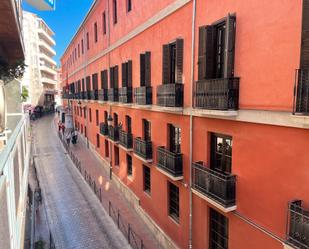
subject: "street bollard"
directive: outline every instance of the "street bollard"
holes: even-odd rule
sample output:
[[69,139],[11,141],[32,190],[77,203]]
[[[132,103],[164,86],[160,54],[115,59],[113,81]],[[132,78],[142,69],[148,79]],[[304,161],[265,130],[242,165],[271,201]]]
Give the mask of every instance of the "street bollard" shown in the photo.
[[131,231],[130,222],[128,225],[128,241],[130,245],[130,235]]
[[102,202],[102,192],[100,187],[99,193],[99,197],[101,204]]
[[118,208],[117,215],[117,225],[119,229],[120,225],[120,221],[119,223],[120,217],[120,213]]

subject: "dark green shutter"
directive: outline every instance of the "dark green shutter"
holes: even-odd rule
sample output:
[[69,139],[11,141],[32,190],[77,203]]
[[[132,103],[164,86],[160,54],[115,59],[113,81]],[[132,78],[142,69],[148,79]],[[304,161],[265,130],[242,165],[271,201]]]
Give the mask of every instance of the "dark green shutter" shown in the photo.
[[126,87],[127,85],[127,70],[126,63],[122,63],[122,87]]
[[183,69],[184,51],[184,40],[182,39],[177,39],[176,42],[176,83],[183,83]]
[[114,67],[111,67],[110,70],[110,88],[114,88]]
[[105,70],[103,72],[103,89],[108,89],[108,72],[109,71]]
[[201,26],[203,27],[199,27],[199,33],[198,58],[198,80],[202,80],[206,78],[206,30],[207,32],[206,26]]
[[309,69],[309,0],[303,0],[302,26],[301,43],[301,51],[300,68],[303,69]]
[[101,71],[101,89],[104,89],[104,71]]
[[127,87],[132,87],[132,60],[129,60],[127,63]]
[[151,52],[146,52],[145,55],[145,85],[147,86],[151,86]]
[[234,61],[235,41],[235,35],[236,21],[236,17],[229,14],[228,15],[226,21],[226,39],[225,52],[224,71],[224,76],[225,78],[229,78],[234,76]]
[[140,86],[145,86],[145,54],[140,54]]
[[162,68],[162,76],[163,84],[169,84],[170,82],[170,48],[168,44],[164,44],[166,45],[163,45],[163,51]]
[[205,71],[205,78],[207,79],[211,79],[215,77],[215,53],[216,49],[215,44],[216,30],[215,26],[207,25],[205,29],[206,29],[206,53],[205,62],[206,66]]
[[118,79],[119,81],[118,74],[118,66],[117,64],[114,68],[114,87],[117,88],[118,88],[118,82],[119,84]]

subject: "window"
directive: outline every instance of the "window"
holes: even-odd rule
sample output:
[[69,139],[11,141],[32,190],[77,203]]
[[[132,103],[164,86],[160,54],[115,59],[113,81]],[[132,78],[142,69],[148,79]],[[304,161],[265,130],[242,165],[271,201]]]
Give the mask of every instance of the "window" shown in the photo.
[[131,134],[132,132],[131,121],[131,117],[127,115],[125,116],[126,122],[126,127],[127,125],[126,129],[128,130],[126,130],[128,134]]
[[108,123],[107,118],[108,120],[108,112],[106,111],[104,111],[104,123],[107,124]]
[[143,177],[144,181],[143,181],[144,183],[143,190],[149,194],[151,193],[151,175],[150,168],[144,165],[143,166]]
[[82,79],[82,90],[84,93],[85,89],[85,81],[86,80]]
[[75,60],[77,60],[77,49],[75,47]]
[[96,73],[94,74],[92,74],[92,89],[94,90],[98,90],[98,74]]
[[175,126],[171,124],[168,124],[169,140],[169,150],[172,152],[176,153],[180,153],[181,151],[181,128]]
[[205,79],[224,78],[230,78],[234,76],[234,61],[236,17],[229,14],[223,21],[217,21],[211,25],[203,26],[199,28],[199,37],[198,60],[198,79],[201,80]]
[[133,171],[132,166],[132,157],[129,155],[127,155],[127,174],[128,176],[132,176]]
[[86,36],[86,41],[87,45],[86,43],[87,47],[87,49],[88,51],[90,47],[89,44],[89,34],[87,31]]
[[97,148],[100,148],[100,135],[98,134],[96,134],[96,138]]
[[99,110],[96,110],[96,125],[99,126]]
[[103,70],[102,72],[101,70],[101,89],[108,89],[108,72],[107,70]]
[[222,172],[225,173],[231,173],[232,153],[232,139],[230,136],[212,133],[211,136],[211,161],[210,165],[211,169],[217,170]]
[[168,182],[169,201],[169,208],[168,212],[171,217],[178,222],[179,220],[179,188],[175,185],[170,182]]
[[89,121],[92,122],[92,112],[90,107],[89,110]]
[[209,229],[209,248],[211,249],[215,249],[219,248],[222,249],[228,249],[228,218],[211,208],[210,209],[209,208],[210,212],[209,218],[210,216]]
[[110,88],[118,88],[118,67],[117,65],[115,66],[110,68]]
[[105,140],[105,157],[108,158],[109,158],[109,145],[108,140]]
[[113,0],[113,23],[116,24],[117,24],[117,0]]
[[130,12],[132,9],[132,1],[131,0],[127,0],[127,12]]
[[144,53],[146,54],[140,54],[140,86],[151,86],[151,53],[149,52]]
[[115,156],[115,166],[119,166],[119,148],[116,146],[114,146]]
[[183,70],[183,39],[176,39],[176,42],[174,42],[169,44],[163,45],[163,70],[162,68],[163,76],[163,84],[168,84],[181,83],[183,82],[182,78]]
[[84,109],[84,117],[86,120],[87,114],[86,116],[87,110],[85,106]]
[[78,58],[80,58],[80,44],[78,44]]
[[132,62],[130,59],[128,62],[122,63],[122,87],[132,87]]
[[106,15],[105,10],[102,15],[102,21],[103,33],[105,36],[106,32]]
[[81,131],[82,135],[84,131],[83,128],[83,124],[81,124]]
[[95,44],[98,40],[97,27],[97,22],[95,22],[94,25],[94,36]]
[[82,38],[81,43],[81,49],[83,55],[84,53],[84,40]]
[[142,120],[143,124],[143,137],[145,141],[151,141],[151,122],[145,119]]
[[86,91],[91,91],[91,80],[90,76],[87,76],[86,79]]
[[118,114],[116,113],[113,114],[114,127],[117,127],[118,125]]

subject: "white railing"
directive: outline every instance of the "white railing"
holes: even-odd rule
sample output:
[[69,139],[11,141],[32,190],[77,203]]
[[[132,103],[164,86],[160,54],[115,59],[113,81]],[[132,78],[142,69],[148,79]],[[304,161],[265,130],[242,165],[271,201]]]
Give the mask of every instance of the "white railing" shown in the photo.
[[28,115],[22,115],[18,124],[7,141],[6,145],[0,153],[0,248],[9,248],[13,249],[18,248],[23,248],[25,224],[28,176],[31,149],[30,145],[31,143],[29,119]]

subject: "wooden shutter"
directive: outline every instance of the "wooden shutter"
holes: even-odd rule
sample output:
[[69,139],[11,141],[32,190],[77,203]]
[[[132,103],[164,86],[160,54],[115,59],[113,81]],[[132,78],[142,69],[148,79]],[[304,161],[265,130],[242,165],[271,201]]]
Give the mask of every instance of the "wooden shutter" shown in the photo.
[[146,52],[145,55],[145,85],[147,86],[151,86],[151,52]]
[[183,69],[184,49],[184,40],[182,39],[177,39],[176,42],[176,83],[183,83]]
[[93,74],[92,77],[92,88],[93,90],[97,90],[98,88],[98,75],[97,74]]
[[308,0],[304,0],[303,2],[302,24],[301,44],[301,49],[300,68],[303,69],[309,69],[309,2]]
[[206,34],[207,30],[206,26],[201,26],[203,27],[199,27],[199,36],[198,55],[198,80],[202,80],[206,78]]
[[206,66],[205,71],[205,78],[207,79],[211,79],[215,77],[215,55],[216,47],[215,49],[216,28],[215,26],[207,25],[205,29],[206,35],[206,53],[205,62]]
[[111,67],[110,70],[110,88],[114,88],[114,67]]
[[104,71],[101,71],[101,89],[104,89]]
[[144,86],[146,85],[145,80],[145,54],[140,54],[140,86]]
[[127,70],[126,63],[122,63],[122,87],[126,87],[127,85]]
[[109,71],[105,70],[103,72],[103,89],[108,89],[108,72]]
[[129,60],[127,63],[127,87],[132,87],[132,60]]
[[163,84],[169,84],[170,82],[170,48],[168,44],[164,44],[166,45],[163,45],[163,52],[162,69],[162,76]]
[[117,88],[118,88],[118,79],[119,81],[118,76],[118,66],[117,64],[114,68],[114,87]]
[[226,38],[224,67],[224,76],[225,78],[229,78],[234,76],[234,57],[235,43],[235,39],[236,17],[229,14],[228,15],[226,21]]

